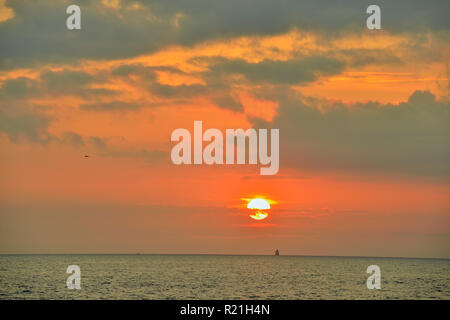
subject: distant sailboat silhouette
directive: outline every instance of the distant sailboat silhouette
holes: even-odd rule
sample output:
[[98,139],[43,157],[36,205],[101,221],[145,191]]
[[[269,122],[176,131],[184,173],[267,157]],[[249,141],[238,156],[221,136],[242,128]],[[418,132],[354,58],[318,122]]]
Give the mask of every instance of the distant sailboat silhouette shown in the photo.
[[275,251],[275,256],[279,256],[280,254],[279,255],[279,251],[277,248]]

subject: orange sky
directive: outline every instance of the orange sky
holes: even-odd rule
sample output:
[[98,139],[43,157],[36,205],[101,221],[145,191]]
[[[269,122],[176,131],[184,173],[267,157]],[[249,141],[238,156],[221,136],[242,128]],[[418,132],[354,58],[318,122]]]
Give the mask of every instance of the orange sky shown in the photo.
[[[0,253],[87,253],[102,252],[271,254],[276,247],[285,254],[450,257],[450,194],[448,158],[449,83],[449,60],[448,29],[436,30],[432,28],[403,32],[388,27],[378,32],[363,29],[345,28],[333,35],[318,29],[295,26],[272,32],[218,33],[207,39],[187,40],[181,29],[191,30],[189,13],[145,20],[139,15],[152,9],[127,1],[88,5],[86,17],[122,22],[127,19],[136,30],[166,22],[174,31],[173,42],[144,43],[133,52],[122,53],[121,41],[98,44],[100,50],[117,50],[117,56],[88,50],[91,42],[83,33],[102,38],[102,32],[90,30],[88,22],[80,32],[79,45],[71,57],[54,56],[38,45],[33,55],[0,56],[0,175]],[[259,176],[259,167],[250,165],[176,166],[170,162],[171,134],[175,128],[186,128],[192,132],[194,119],[203,121],[204,128],[229,128],[274,127],[280,129],[280,172],[274,176]],[[19,9],[0,2],[0,33],[17,29],[18,39],[25,32],[17,14],[27,14],[27,7]],[[275,200],[266,220],[251,220],[243,199],[258,195]],[[71,35],[63,28],[57,36],[66,41]],[[18,44],[7,40],[12,52]]]

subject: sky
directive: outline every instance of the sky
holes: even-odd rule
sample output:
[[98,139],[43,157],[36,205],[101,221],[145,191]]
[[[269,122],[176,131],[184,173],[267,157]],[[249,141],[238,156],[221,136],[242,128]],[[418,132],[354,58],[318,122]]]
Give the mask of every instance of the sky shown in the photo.
[[[422,257],[450,258],[450,113],[449,96],[450,26],[448,1],[397,1],[195,0],[190,1],[66,0],[0,0],[0,253],[191,253],[214,254],[272,254],[277,247],[281,254],[304,255]],[[258,165],[175,165],[170,161],[171,133],[179,127],[192,131],[194,120],[202,120],[204,129],[275,128],[280,132],[280,168],[276,175],[260,176]],[[246,199],[261,197],[272,201],[268,218],[258,221],[250,219]],[[66,8],[73,3],[81,7],[81,30],[66,29]],[[366,8],[373,3],[381,7],[381,30],[368,30]]]

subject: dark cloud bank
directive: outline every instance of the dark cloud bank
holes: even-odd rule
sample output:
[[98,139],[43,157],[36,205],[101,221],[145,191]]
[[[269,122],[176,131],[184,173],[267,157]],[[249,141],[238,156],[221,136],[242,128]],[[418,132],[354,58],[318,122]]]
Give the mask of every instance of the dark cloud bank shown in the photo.
[[[130,57],[145,53],[149,53],[171,44],[192,45],[201,41],[245,35],[269,35],[285,32],[295,27],[304,30],[317,31],[332,37],[340,33],[350,31],[359,33],[365,31],[366,8],[373,2],[356,0],[341,1],[321,0],[236,0],[224,1],[220,0],[168,1],[138,1],[143,6],[138,10],[130,10],[130,6],[137,1],[123,1],[119,11],[101,6],[101,1],[93,0],[77,1],[82,10],[82,30],[68,31],[65,26],[66,15],[65,11],[70,1],[53,1],[47,0],[29,1],[7,1],[6,5],[14,10],[15,17],[0,24],[0,38],[2,42],[0,53],[0,69],[29,66],[41,63],[75,62],[80,59],[113,59]],[[419,1],[398,0],[400,1],[376,1],[382,9],[382,28],[392,32],[417,32],[427,30],[447,30],[450,26],[448,15],[450,4],[447,0]]]

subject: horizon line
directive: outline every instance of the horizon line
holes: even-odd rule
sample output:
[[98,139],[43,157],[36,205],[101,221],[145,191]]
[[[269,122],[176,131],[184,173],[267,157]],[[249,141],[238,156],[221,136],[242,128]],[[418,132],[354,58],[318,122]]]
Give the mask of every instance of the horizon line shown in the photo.
[[[135,256],[140,255],[165,255],[194,256],[198,255],[205,256],[276,256],[273,254],[249,254],[227,253],[143,253],[138,252],[134,253],[0,253],[0,256],[14,255],[18,256],[19,255],[131,255]],[[441,260],[450,260],[450,257],[414,257],[402,256],[398,257],[394,256],[369,256],[347,255],[312,255],[292,254],[288,254],[284,255],[280,254],[281,257],[306,257],[329,258],[367,258],[390,259],[418,259]]]

